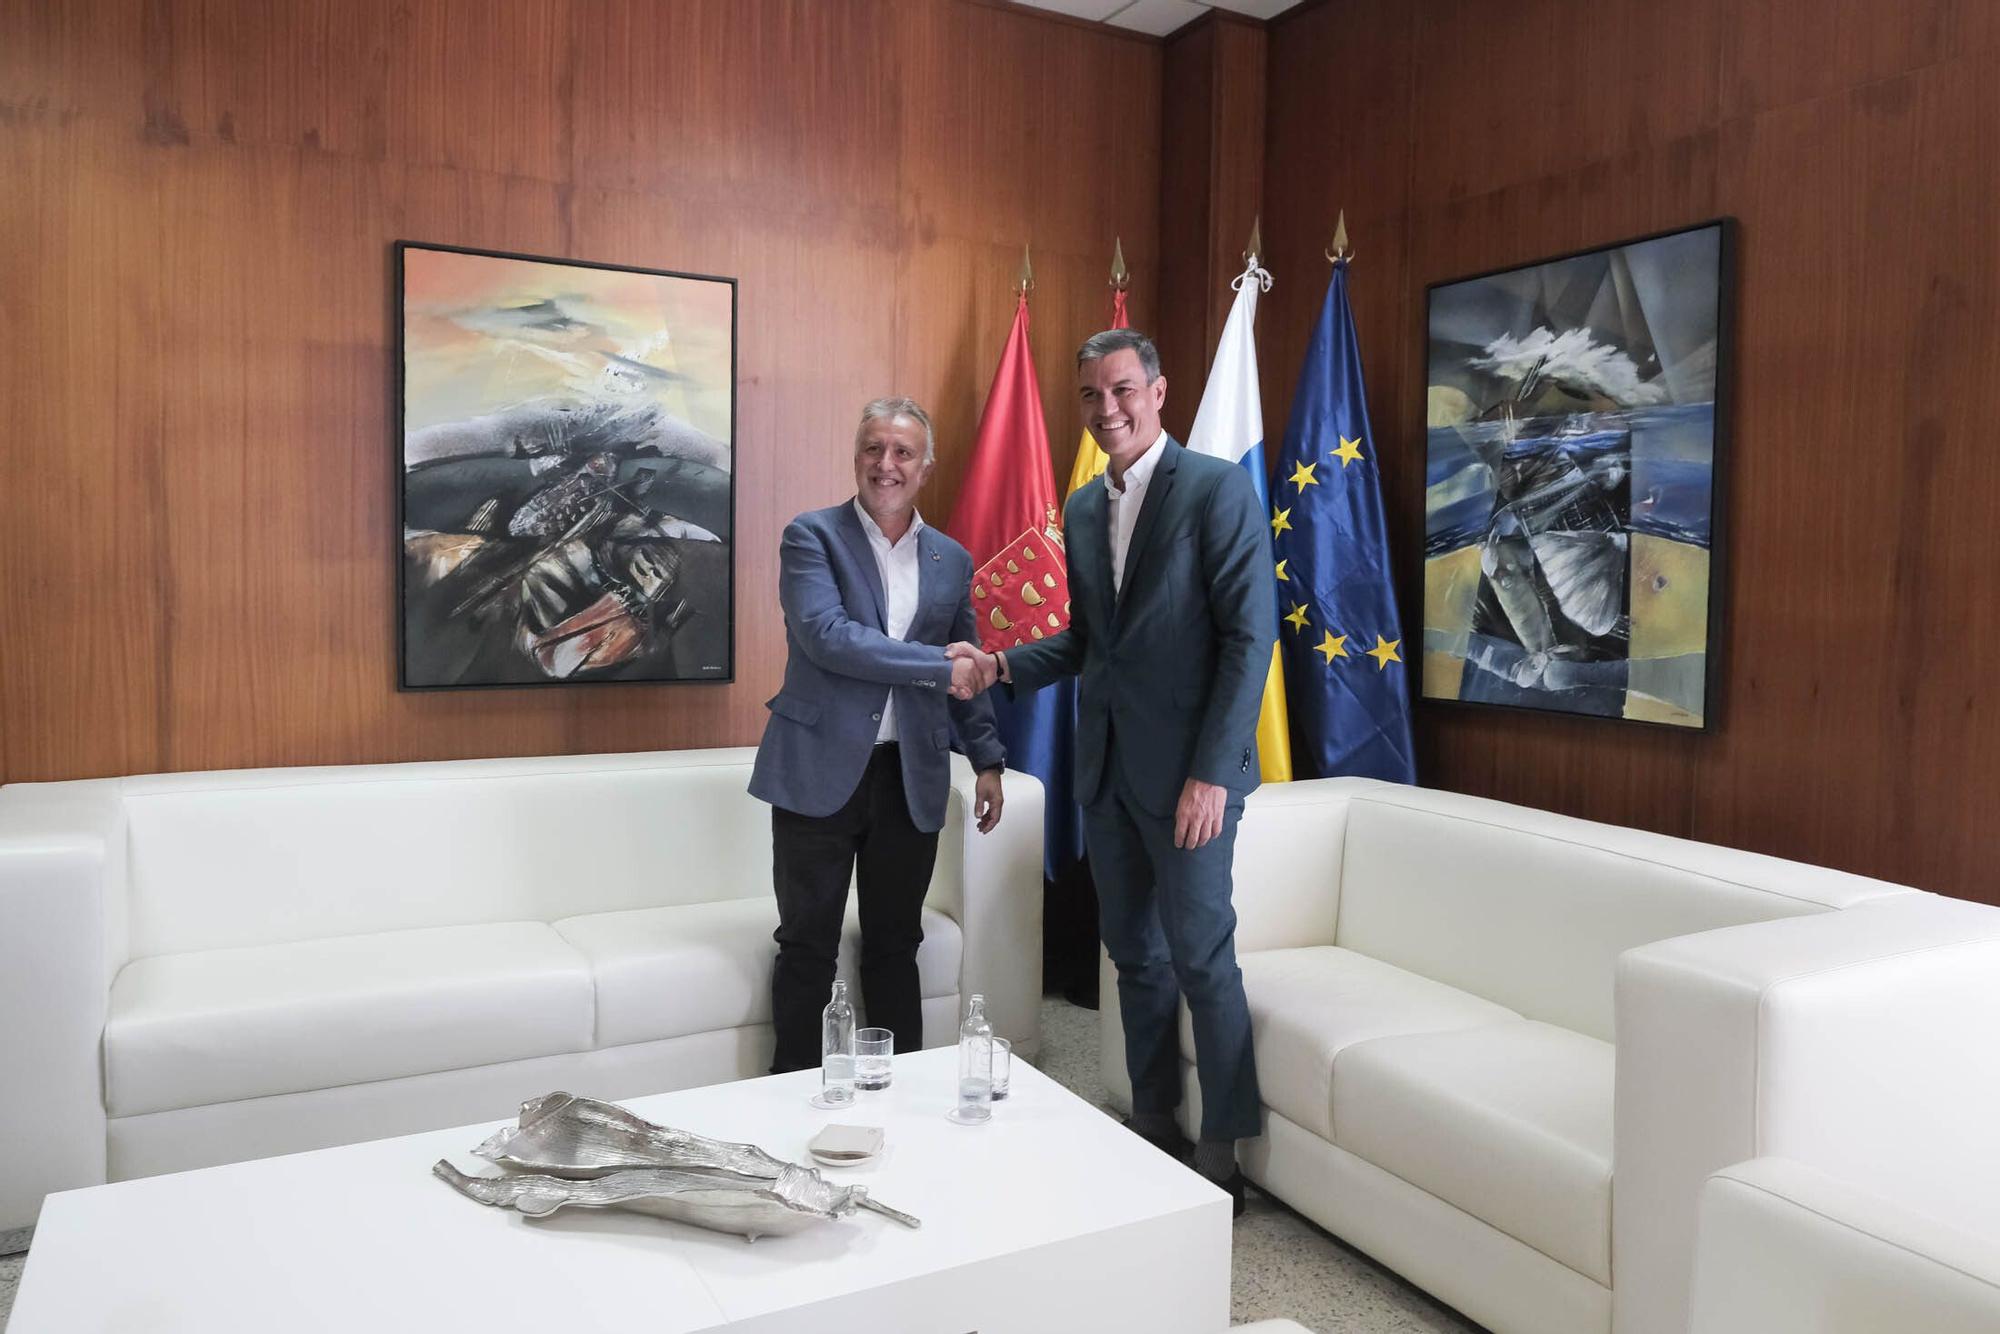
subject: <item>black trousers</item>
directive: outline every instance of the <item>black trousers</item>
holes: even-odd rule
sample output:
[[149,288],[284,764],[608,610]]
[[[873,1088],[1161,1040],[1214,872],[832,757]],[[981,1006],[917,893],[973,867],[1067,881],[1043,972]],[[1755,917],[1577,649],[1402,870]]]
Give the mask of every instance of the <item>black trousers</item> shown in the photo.
[[818,1067],[821,1057],[821,1017],[835,976],[850,877],[857,884],[862,941],[859,976],[862,1010],[869,1025],[891,1029],[898,1054],[922,1047],[922,1012],[916,953],[922,939],[921,910],[935,863],[939,834],[918,832],[908,813],[899,751],[894,744],[877,745],[853,795],[840,810],[826,817],[810,817],[773,806],[774,887],[780,916],[772,991],[776,1043],[772,1073]]

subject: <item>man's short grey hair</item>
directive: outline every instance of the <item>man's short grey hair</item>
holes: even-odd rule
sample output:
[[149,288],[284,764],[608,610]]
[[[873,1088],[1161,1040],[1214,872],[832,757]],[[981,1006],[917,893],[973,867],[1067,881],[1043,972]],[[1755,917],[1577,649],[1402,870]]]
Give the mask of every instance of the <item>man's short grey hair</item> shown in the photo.
[[1087,338],[1078,349],[1075,363],[1079,369],[1088,362],[1100,360],[1117,352],[1130,350],[1137,354],[1148,384],[1160,378],[1161,368],[1158,352],[1152,340],[1139,331],[1130,329],[1114,329],[1100,332]]
[[924,435],[925,447],[923,461],[928,464],[934,462],[935,450],[934,434],[931,419],[925,410],[913,399],[901,396],[887,396],[872,400],[863,407],[855,435],[855,448],[859,448],[869,423],[879,419],[892,419],[899,416],[908,417],[921,425]]

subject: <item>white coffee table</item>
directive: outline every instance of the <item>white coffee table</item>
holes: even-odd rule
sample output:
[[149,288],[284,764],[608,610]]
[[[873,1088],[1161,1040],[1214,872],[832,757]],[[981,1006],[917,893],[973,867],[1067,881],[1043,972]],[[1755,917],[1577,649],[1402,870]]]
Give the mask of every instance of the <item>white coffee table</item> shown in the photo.
[[1228,1325],[1232,1211],[1226,1195],[1022,1062],[1014,1063],[1013,1092],[986,1126],[963,1128],[945,1119],[955,1087],[955,1052],[947,1048],[896,1057],[894,1086],[836,1114],[808,1107],[816,1071],[641,1098],[626,1104],[646,1118],[808,1162],[804,1142],[828,1120],[885,1126],[889,1149],[870,1167],[822,1170],[836,1182],[865,1182],[879,1199],[923,1219],[917,1232],[868,1211],[791,1236],[748,1241],[628,1212],[567,1210],[540,1222],[468,1201],[429,1174],[440,1156],[471,1172],[481,1164],[466,1151],[511,1117],[473,1126],[50,1195],[41,1214],[7,1334],[270,1331],[585,1331],[943,1334],[1116,1330],[1210,1334]]

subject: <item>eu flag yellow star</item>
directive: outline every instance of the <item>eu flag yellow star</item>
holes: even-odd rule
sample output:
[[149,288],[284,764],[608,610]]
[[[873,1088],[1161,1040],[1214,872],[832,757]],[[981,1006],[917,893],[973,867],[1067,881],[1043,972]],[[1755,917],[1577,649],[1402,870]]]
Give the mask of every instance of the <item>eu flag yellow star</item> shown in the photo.
[[1360,439],[1350,439],[1342,435],[1339,448],[1332,452],[1331,457],[1336,457],[1342,460],[1343,471],[1349,463],[1361,460]]
[[1291,528],[1289,521],[1289,509],[1278,510],[1274,505],[1274,516],[1271,521],[1274,537],[1278,534]]
[[1348,656],[1344,646],[1347,636],[1335,636],[1329,631],[1325,631],[1321,644],[1314,648],[1325,657],[1326,664],[1330,667],[1336,657],[1344,658]]
[[1397,651],[1401,641],[1387,641],[1377,634],[1377,647],[1368,651],[1367,655],[1378,660],[1378,670],[1385,670],[1390,661],[1402,662]]
[[1308,620],[1307,609],[1303,604],[1295,604],[1291,612],[1283,618],[1288,623],[1293,625],[1296,630],[1302,630],[1306,628]]
[[1289,560],[1280,560],[1276,563],[1275,572],[1276,580],[1289,582],[1289,577],[1286,571],[1286,566]]
[[1302,493],[1305,486],[1318,484],[1313,474],[1316,465],[1300,462],[1295,467],[1294,473],[1289,480]]

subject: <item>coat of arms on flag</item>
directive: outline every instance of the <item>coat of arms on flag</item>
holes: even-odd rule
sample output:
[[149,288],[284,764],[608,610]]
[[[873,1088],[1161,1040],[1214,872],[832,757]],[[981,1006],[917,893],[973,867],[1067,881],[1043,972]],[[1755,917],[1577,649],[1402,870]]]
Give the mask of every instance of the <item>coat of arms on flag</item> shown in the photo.
[[1046,520],[1041,529],[1028,528],[1009,541],[975,572],[972,594],[984,649],[994,651],[1041,639],[1064,628],[1069,624],[1070,600],[1063,540],[1055,507],[1046,506]]

